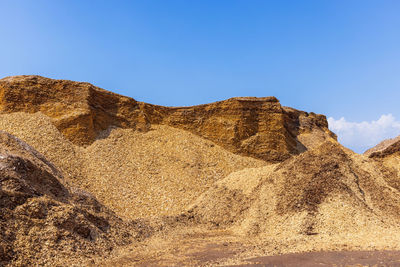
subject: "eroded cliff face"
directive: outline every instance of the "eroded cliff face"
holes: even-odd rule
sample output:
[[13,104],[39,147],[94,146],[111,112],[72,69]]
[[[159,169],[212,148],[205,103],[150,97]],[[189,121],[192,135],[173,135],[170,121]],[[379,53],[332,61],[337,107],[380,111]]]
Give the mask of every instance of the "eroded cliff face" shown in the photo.
[[258,158],[268,161],[283,161],[291,156],[304,152],[307,148],[327,139],[336,138],[334,134],[328,130],[328,124],[325,116],[296,110],[291,108],[282,107],[275,97],[256,98],[252,97],[240,97],[214,103],[189,107],[164,107],[145,103],[101,89],[90,84],[63,80],[55,80],[37,76],[16,76],[0,79],[0,113],[25,112],[30,113],[41,112],[49,117],[62,134],[76,145],[85,146],[104,135],[105,131],[111,127],[131,128],[141,131],[146,131],[150,129],[152,124],[162,124],[189,131],[210,140],[235,153]]

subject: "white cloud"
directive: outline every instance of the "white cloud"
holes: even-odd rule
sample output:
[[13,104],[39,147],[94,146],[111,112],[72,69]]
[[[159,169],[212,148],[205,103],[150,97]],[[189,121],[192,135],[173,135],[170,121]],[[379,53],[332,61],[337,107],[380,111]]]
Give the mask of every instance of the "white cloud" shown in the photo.
[[343,117],[337,120],[331,117],[328,120],[330,130],[337,134],[339,142],[359,153],[361,153],[386,139],[395,137],[400,135],[400,121],[397,121],[395,117],[391,114],[383,115],[376,121],[350,122]]

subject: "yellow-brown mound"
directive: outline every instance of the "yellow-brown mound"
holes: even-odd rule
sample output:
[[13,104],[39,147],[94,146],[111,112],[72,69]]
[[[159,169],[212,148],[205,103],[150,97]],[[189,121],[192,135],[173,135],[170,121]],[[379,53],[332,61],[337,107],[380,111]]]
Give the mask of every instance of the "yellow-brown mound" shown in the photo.
[[24,142],[6,133],[1,131],[0,136],[0,265],[21,266],[44,265],[53,266],[57,264],[65,265],[84,262],[88,259],[97,255],[106,255],[118,244],[128,244],[135,228],[126,224],[101,204],[87,192],[74,188],[69,187],[64,181],[62,173],[39,153]]
[[400,190],[400,178],[399,180],[400,174],[400,136],[393,139],[386,140],[382,142],[375,147],[365,152],[364,154],[375,160],[377,164],[385,166],[385,169],[387,173],[387,182],[393,187]]
[[270,249],[268,253],[279,252],[317,250],[321,249],[332,250],[347,248],[381,249],[386,248],[399,249],[400,231],[400,191],[389,182],[394,179],[393,173],[377,162],[364,156],[355,154],[333,141],[328,141],[319,146],[285,162],[260,168],[247,169],[232,174],[216,183],[214,187],[200,197],[189,209],[184,217],[205,224],[209,224],[215,227],[231,229],[234,233],[246,236],[250,235],[259,238]]
[[148,132],[139,132],[131,129],[111,128],[102,133],[101,139],[96,140],[93,144],[85,148],[74,145],[63,137],[48,117],[40,113],[29,114],[25,113],[0,114],[0,128],[13,134],[31,144],[63,171],[67,180],[75,185],[92,193],[104,204],[120,215],[129,218],[179,214],[196,198],[216,181],[235,171],[246,168],[264,166],[266,162],[252,158],[239,156],[228,151],[213,143],[188,132],[166,126],[154,126]]
[[[48,79],[37,76],[19,76],[0,79],[0,128],[27,142],[38,150],[40,154],[23,142],[5,133],[0,133],[0,264],[19,265],[84,263],[87,257],[96,257],[96,264],[112,249],[131,240],[131,236],[148,236],[156,231],[161,231],[142,244],[135,243],[132,247],[124,248],[122,254],[128,262],[136,262],[137,257],[152,260],[153,256],[166,255],[170,264],[179,263],[170,252],[191,250],[196,239],[203,239],[204,246],[233,241],[236,247],[245,246],[249,256],[253,252],[259,255],[316,250],[365,249],[400,249],[400,156],[400,143],[392,140],[376,148],[369,156],[356,154],[337,143],[335,135],[329,131],[325,117],[281,106],[276,98],[239,97],[209,104],[190,107],[162,107],[144,103],[103,90],[87,83]],[[117,216],[138,221],[125,223]],[[84,193],[82,189],[89,191],[94,197]],[[73,183],[78,189],[68,186]],[[114,257],[122,256],[115,252]]]
[[398,148],[398,144],[396,145],[400,140],[400,136],[395,137],[397,138],[388,139],[381,142],[377,145],[376,146],[371,148],[364,152],[364,156],[365,155],[372,157],[382,157],[386,154],[387,155],[392,151],[393,153],[393,146],[397,146]]

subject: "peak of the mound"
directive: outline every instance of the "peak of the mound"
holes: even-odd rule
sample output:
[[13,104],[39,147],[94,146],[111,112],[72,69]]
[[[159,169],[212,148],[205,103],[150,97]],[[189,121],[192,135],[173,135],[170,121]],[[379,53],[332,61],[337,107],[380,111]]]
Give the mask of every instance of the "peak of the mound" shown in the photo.
[[[104,253],[117,243],[129,242],[129,235],[121,220],[99,203],[89,194],[83,191],[69,187],[64,181],[62,173],[51,163],[44,158],[41,154],[24,142],[5,132],[0,131],[0,265],[24,266],[33,265],[53,264],[57,265],[57,259],[65,263],[84,260],[83,256],[90,254],[90,257]],[[117,231],[117,225],[122,228]]]
[[237,97],[213,103],[189,107],[165,107],[139,102],[131,98],[119,95],[96,87],[88,83],[63,80],[55,80],[38,76],[12,76],[0,80],[0,113],[25,112],[30,113],[41,112],[51,118],[53,123],[64,136],[77,145],[86,146],[103,136],[105,131],[111,127],[131,128],[143,131],[149,130],[151,125],[162,124],[189,131],[210,140],[235,153],[254,157],[269,161],[282,161],[294,155],[299,154],[318,143],[335,136],[328,128],[328,124],[325,116],[301,111],[281,106],[278,100],[274,97]]
[[398,136],[398,137],[390,139],[385,140],[380,143],[376,146],[364,152],[364,154],[372,158],[382,158],[395,154],[400,151],[400,136]]

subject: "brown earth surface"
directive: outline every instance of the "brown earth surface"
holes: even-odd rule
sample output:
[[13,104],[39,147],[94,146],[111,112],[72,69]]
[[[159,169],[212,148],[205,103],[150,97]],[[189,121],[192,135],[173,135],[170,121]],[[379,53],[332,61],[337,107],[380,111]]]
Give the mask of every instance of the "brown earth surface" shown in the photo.
[[[325,116],[283,107],[275,97],[260,98],[244,97],[191,107],[164,107],[143,103],[96,87],[90,84],[32,76],[17,76],[0,79],[0,130],[5,131],[0,134],[0,265],[18,266],[37,265],[57,266],[74,265],[110,266],[151,265],[189,265],[290,264],[303,257],[305,265],[312,266],[320,257],[341,266],[340,256],[360,259],[359,264],[386,259],[385,264],[395,264],[396,253],[339,252],[346,251],[400,250],[400,147],[397,142],[387,142],[370,153],[359,155],[340,145],[328,127]],[[372,261],[361,261],[367,256]]]
[[[224,233],[218,233],[214,231],[210,231],[206,234],[196,233],[193,232],[177,239],[171,240],[168,242],[160,241],[155,244],[151,242],[144,246],[127,249],[117,252],[124,255],[99,263],[95,261],[94,266],[272,266],[339,266],[400,266],[400,251],[390,251],[386,250],[376,251],[349,251],[344,248],[340,251],[318,251],[298,253],[291,253],[268,256],[259,256],[254,252],[258,248],[253,244],[246,242],[241,242]],[[252,250],[254,253],[247,253]]]
[[287,267],[306,266],[312,267],[327,266],[347,266],[351,267],[362,266],[391,266],[396,267],[400,266],[400,251],[333,251],[331,252],[319,252],[297,253],[289,254],[278,256],[270,256],[247,259],[252,263],[235,266],[244,266],[248,267],[253,266],[257,266],[278,267],[283,266]]

